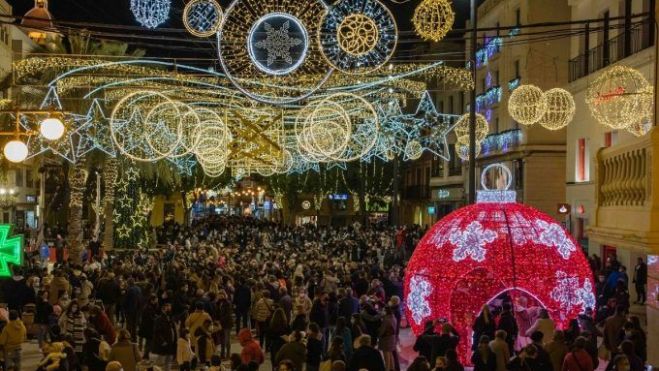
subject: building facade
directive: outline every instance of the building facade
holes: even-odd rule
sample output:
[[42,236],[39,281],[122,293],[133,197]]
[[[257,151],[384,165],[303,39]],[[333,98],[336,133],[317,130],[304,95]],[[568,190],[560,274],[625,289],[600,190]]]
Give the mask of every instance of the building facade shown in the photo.
[[[507,102],[513,90],[523,84],[533,84],[544,90],[562,86],[568,81],[568,67],[562,62],[569,58],[569,40],[548,38],[541,39],[529,37],[523,34],[541,32],[544,28],[535,28],[522,32],[516,25],[560,21],[564,21],[570,17],[568,0],[486,0],[478,9],[478,28],[494,30],[478,32],[479,42],[476,60],[476,110],[485,116],[490,126],[489,135],[481,144],[480,154],[477,158],[477,175],[484,166],[494,163],[504,163],[513,171],[513,186],[517,192],[519,201],[534,207],[554,217],[558,217],[557,205],[565,201],[565,130],[549,131],[538,125],[528,127],[515,122],[508,113]],[[470,42],[467,38],[466,51],[470,51]]]

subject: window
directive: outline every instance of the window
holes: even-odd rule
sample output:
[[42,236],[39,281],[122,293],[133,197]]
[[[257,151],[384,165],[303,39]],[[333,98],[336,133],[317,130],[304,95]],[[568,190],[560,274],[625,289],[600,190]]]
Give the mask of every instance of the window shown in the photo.
[[15,172],[16,176],[15,183],[17,187],[23,187],[24,182],[23,181],[23,169],[16,169]]
[[604,136],[604,147],[610,147],[617,144],[617,136],[618,132],[614,130],[615,131],[610,131],[605,133]]
[[416,178],[415,185],[418,185],[422,184],[422,180],[421,179],[422,173],[420,168],[417,168],[416,171]]
[[588,152],[587,143],[585,138],[581,138],[577,140],[576,163],[576,182],[585,182],[589,181],[589,169]]
[[453,114],[454,112],[454,98],[453,96],[449,96],[448,105],[448,113]]
[[497,22],[496,25],[496,35],[499,36],[500,36],[500,22]]
[[494,121],[494,133],[499,133],[499,117],[496,117]]
[[439,103],[439,112],[443,113],[444,111],[444,103],[445,102],[441,101]]
[[26,169],[26,187],[34,187],[35,185],[33,181],[33,174],[32,169]]
[[521,25],[521,9],[519,8],[518,7],[515,11],[515,16],[516,24],[517,26]]
[[496,70],[494,73],[494,84],[495,86],[499,86],[500,82],[499,81],[499,70]]
[[520,74],[520,62],[519,60],[515,60],[514,65],[514,71],[515,75],[514,78],[518,78],[521,77]]
[[430,167],[426,167],[425,175],[425,179],[424,180],[423,185],[425,185],[429,184],[430,179],[430,175],[431,171]]
[[484,92],[487,90],[486,78],[482,78],[481,83],[483,93]]

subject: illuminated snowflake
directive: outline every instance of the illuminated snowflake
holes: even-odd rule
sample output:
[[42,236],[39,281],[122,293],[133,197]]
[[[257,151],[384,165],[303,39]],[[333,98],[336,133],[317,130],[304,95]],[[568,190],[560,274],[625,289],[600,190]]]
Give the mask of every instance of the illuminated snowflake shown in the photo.
[[407,305],[412,315],[412,317],[416,324],[420,324],[423,319],[429,317],[432,312],[427,297],[432,293],[432,287],[430,283],[423,278],[417,276],[413,276],[410,282],[410,291],[407,300]]
[[130,4],[130,8],[136,19],[140,24],[147,28],[154,29],[167,20],[169,16],[171,4],[171,0],[131,0]]
[[563,229],[559,225],[541,220],[536,220],[535,223],[536,228],[539,229],[539,235],[538,242],[548,246],[557,248],[558,252],[564,259],[568,259],[572,252],[576,251],[576,247],[572,242]]
[[485,247],[488,243],[492,243],[496,239],[497,235],[495,231],[484,229],[482,225],[477,221],[473,221],[468,225],[464,231],[454,231],[449,237],[450,242],[457,247],[453,250],[453,260],[457,262],[461,261],[469,257],[478,262],[482,262],[485,258],[486,251]]
[[575,276],[568,276],[568,274],[559,270],[556,274],[557,285],[553,289],[550,294],[551,298],[559,303],[561,308],[562,308],[569,312],[576,306],[580,306],[583,311],[586,307],[594,308],[595,304],[595,297],[593,293],[591,282],[587,279],[585,279],[583,286],[580,285],[579,278]]
[[297,38],[291,37],[289,33],[290,21],[286,21],[278,31],[273,26],[266,22],[264,26],[267,34],[266,38],[255,43],[255,46],[262,49],[266,49],[268,54],[267,59],[267,65],[270,66],[279,58],[281,58],[289,64],[292,64],[293,62],[290,52],[291,48],[299,45],[303,43],[303,40]]

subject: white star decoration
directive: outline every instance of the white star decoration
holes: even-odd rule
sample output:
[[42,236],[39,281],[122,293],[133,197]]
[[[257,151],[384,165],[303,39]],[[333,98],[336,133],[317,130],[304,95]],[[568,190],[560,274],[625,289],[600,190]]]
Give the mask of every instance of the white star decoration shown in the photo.
[[464,231],[454,231],[449,237],[449,241],[456,247],[453,251],[453,260],[457,262],[461,261],[469,257],[478,262],[482,262],[485,258],[486,251],[485,246],[495,240],[497,236],[497,232],[486,229],[477,221],[473,221],[466,227]]
[[534,224],[539,231],[538,241],[542,244],[552,247],[557,248],[558,252],[564,259],[568,259],[572,252],[576,251],[576,247],[568,237],[563,229],[558,224],[552,223],[537,219]]
[[429,317],[431,314],[431,309],[429,304],[427,298],[432,292],[432,287],[430,283],[422,277],[414,276],[410,282],[410,292],[407,299],[407,305],[412,314],[412,317],[416,324],[420,324],[423,319]]
[[552,299],[558,302],[565,311],[570,311],[577,306],[581,306],[582,312],[586,307],[594,308],[595,304],[595,298],[590,281],[587,278],[582,286],[580,286],[579,278],[574,276],[568,276],[567,273],[560,270],[556,272],[556,278],[557,284],[551,292],[550,295]]
[[264,26],[267,34],[266,38],[255,43],[255,46],[262,49],[266,49],[268,54],[267,59],[267,65],[270,66],[279,58],[283,59],[287,64],[294,64],[290,53],[290,49],[303,43],[303,41],[297,38],[291,37],[289,33],[290,21],[286,21],[279,30],[274,29],[267,21]]

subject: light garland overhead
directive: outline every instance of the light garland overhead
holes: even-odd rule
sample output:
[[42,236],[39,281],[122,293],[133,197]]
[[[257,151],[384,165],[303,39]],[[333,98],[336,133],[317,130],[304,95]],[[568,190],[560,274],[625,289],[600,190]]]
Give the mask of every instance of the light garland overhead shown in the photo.
[[455,15],[450,0],[424,0],[417,6],[412,19],[417,34],[424,39],[437,42],[444,38],[448,32],[452,29],[455,19]]
[[605,70],[589,87],[586,96],[586,101],[592,114],[598,122],[614,129],[624,129],[630,126],[642,118],[644,114],[644,108],[643,97],[649,95],[648,88],[650,84],[639,71],[629,67],[618,65]]
[[528,84],[530,85],[522,85],[515,89],[511,94],[508,103],[508,110],[512,118],[517,122],[524,125],[531,125],[539,121],[543,116],[547,109],[547,99],[542,90],[536,86]]
[[203,38],[212,36],[219,30],[223,17],[223,12],[221,6],[214,0],[192,0],[186,4],[183,14],[183,23],[188,32],[194,36]]
[[387,7],[377,0],[342,0],[331,6],[322,20],[318,35],[320,47],[329,64],[345,73],[363,74],[376,70],[388,62],[396,49],[398,34],[397,26],[394,17]]
[[574,100],[571,93],[561,88],[554,88],[544,93],[547,104],[546,111],[538,123],[545,128],[551,130],[559,130],[567,126],[574,118],[576,107]]
[[166,22],[169,16],[171,5],[171,0],[130,0],[130,8],[137,21],[143,26],[147,28],[154,29],[163,23]]

